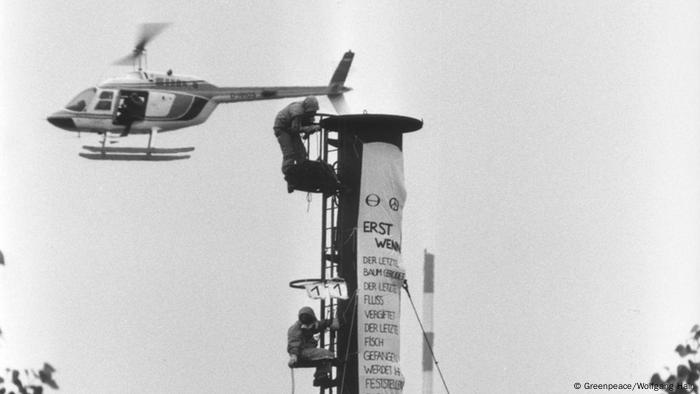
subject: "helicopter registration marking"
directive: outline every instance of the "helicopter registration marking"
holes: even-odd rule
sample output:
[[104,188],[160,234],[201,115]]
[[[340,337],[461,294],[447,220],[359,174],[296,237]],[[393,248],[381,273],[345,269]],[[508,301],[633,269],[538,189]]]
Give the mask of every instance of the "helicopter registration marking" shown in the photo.
[[245,92],[241,93],[231,93],[229,97],[233,100],[238,100],[255,99],[257,95],[253,92]]
[[175,79],[166,78],[162,78],[158,77],[155,81],[156,86],[175,87],[190,87],[195,89],[199,88],[197,81],[186,81]]

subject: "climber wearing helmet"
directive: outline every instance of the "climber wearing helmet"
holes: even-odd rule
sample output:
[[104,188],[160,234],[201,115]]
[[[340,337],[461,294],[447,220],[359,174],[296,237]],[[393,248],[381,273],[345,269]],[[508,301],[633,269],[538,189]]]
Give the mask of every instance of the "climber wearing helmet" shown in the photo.
[[301,134],[307,135],[320,130],[320,126],[312,124],[315,116],[319,108],[318,100],[312,96],[308,96],[302,101],[294,102],[288,105],[277,114],[274,124],[273,129],[283,154],[282,169],[283,174],[287,175],[289,169],[296,165],[301,164],[307,157],[307,152],[301,138]]

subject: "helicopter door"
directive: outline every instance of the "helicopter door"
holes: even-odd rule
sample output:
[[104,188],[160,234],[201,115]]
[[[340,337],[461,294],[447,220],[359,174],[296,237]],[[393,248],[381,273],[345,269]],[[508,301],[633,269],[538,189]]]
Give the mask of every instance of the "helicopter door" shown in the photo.
[[125,125],[138,120],[144,120],[146,113],[146,107],[148,100],[148,92],[142,91],[121,90],[119,93],[119,98],[117,110],[114,114],[112,123],[115,125]]

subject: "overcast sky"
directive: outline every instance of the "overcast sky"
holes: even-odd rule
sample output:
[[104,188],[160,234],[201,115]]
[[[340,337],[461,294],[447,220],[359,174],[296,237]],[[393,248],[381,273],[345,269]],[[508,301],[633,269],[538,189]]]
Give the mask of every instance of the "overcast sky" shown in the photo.
[[[700,318],[700,173],[700,5],[694,1],[409,1],[205,2],[204,1],[4,2],[0,5],[0,79],[4,93],[0,99],[0,247],[8,264],[0,270],[0,367],[37,367],[49,360],[56,368],[62,393],[292,392],[286,352],[286,332],[301,305],[317,305],[287,285],[290,280],[319,275],[320,198],[314,198],[307,211],[306,194],[288,195],[279,170],[281,156],[272,132],[273,117],[289,100],[221,105],[205,124],[159,136],[160,146],[195,146],[191,160],[163,163],[85,161],[77,155],[82,144],[94,144],[98,137],[64,132],[44,120],[83,89],[129,69],[109,64],[131,50],[140,22],[173,22],[149,47],[149,68],[199,76],[219,86],[325,84],[346,50],[357,53],[347,83],[355,89],[346,96],[353,112],[392,113],[422,118],[426,126],[403,140],[408,201],[404,211],[403,259],[417,307],[421,310],[423,249],[436,253],[435,320],[436,352],[451,393],[572,393],[574,382],[627,383],[642,381],[676,360],[673,350]],[[404,297],[402,323],[402,364],[408,394],[421,392],[421,333]],[[313,393],[310,369],[296,373],[296,393]],[[131,136],[128,145],[145,144],[146,138]],[[330,102],[322,98],[321,111],[331,112]]]

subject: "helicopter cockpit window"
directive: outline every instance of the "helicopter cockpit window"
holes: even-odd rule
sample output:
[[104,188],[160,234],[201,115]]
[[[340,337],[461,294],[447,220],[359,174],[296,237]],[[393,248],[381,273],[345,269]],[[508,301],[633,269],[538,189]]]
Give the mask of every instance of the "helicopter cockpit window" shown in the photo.
[[85,110],[87,106],[87,103],[91,101],[96,92],[96,88],[89,88],[79,94],[68,103],[65,108],[69,110],[76,111],[80,112]]
[[97,110],[110,110],[111,108],[111,100],[99,100],[95,106],[96,111]]

